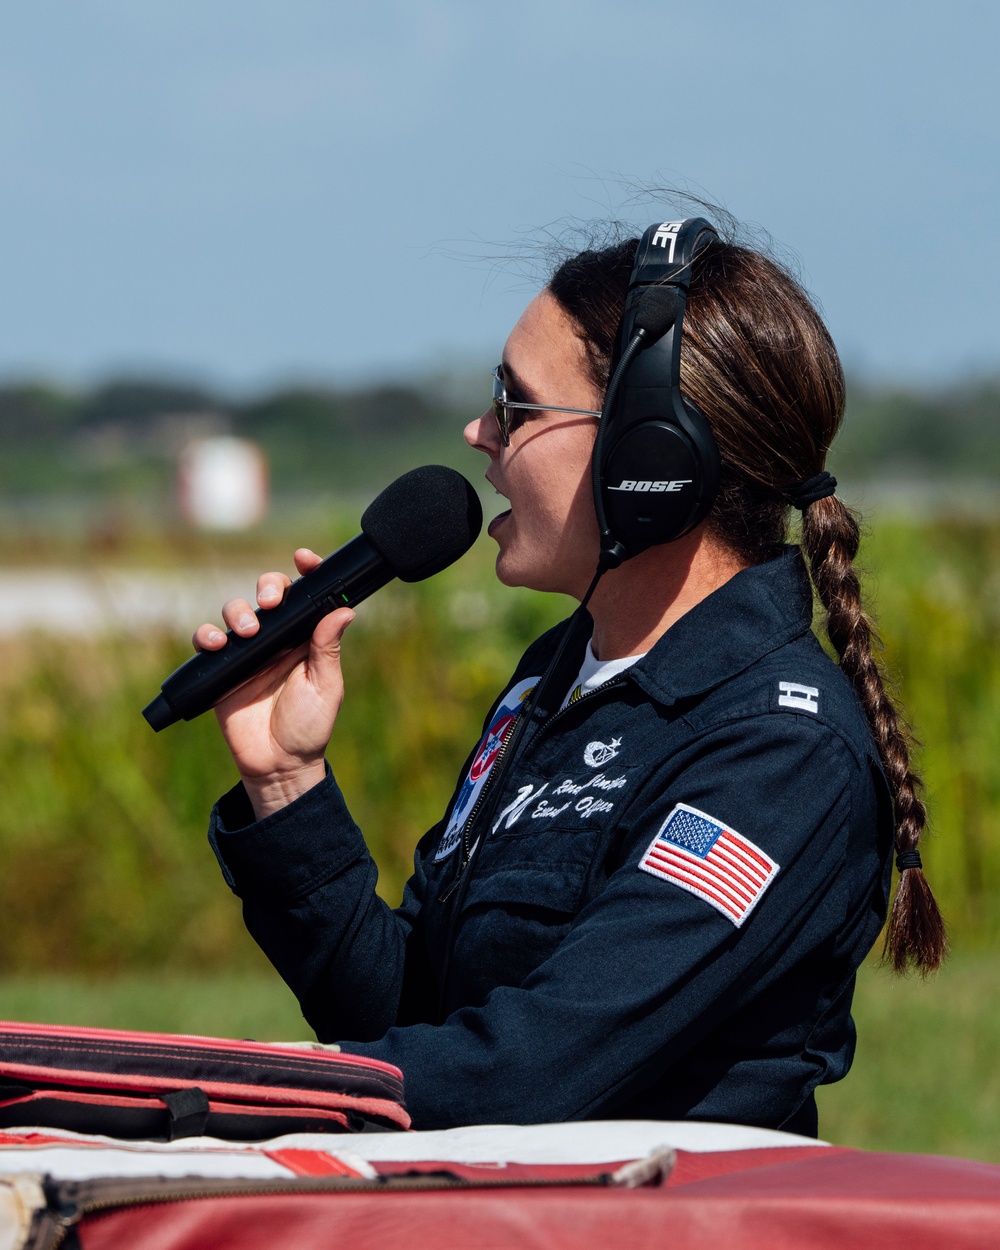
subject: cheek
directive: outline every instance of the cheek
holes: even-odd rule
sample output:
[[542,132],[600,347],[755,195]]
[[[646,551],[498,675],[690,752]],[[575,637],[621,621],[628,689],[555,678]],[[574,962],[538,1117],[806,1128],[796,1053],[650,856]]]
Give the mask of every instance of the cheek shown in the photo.
[[589,461],[585,472],[577,481],[577,488],[570,501],[566,517],[566,532],[572,534],[575,545],[582,551],[589,551],[591,546],[598,543],[599,536],[591,482]]
[[590,451],[589,445],[582,449],[577,445],[571,445],[552,458],[544,484],[537,483],[535,502],[536,514],[545,518],[550,543],[560,546],[564,558],[568,558],[571,552],[589,551],[592,542],[597,541],[597,523],[593,502]]
[[590,459],[574,443],[567,446],[553,443],[543,461],[524,465],[519,477],[518,497],[522,507],[527,507],[535,518],[542,518],[558,527],[573,523],[588,506],[592,510]]
[[558,493],[563,514],[568,518],[579,519],[593,513],[592,470],[592,439],[575,439],[563,448],[558,460]]

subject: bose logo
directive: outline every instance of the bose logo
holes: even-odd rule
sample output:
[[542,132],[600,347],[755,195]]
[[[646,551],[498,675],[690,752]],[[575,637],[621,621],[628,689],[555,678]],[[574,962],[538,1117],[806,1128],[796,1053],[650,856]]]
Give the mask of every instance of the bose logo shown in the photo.
[[623,480],[618,486],[609,488],[608,490],[638,492],[679,492],[684,485],[691,484],[691,479],[684,480],[654,481]]
[[657,229],[652,238],[652,246],[658,246],[669,249],[667,258],[669,263],[673,263],[677,235],[683,223],[682,221],[662,223]]

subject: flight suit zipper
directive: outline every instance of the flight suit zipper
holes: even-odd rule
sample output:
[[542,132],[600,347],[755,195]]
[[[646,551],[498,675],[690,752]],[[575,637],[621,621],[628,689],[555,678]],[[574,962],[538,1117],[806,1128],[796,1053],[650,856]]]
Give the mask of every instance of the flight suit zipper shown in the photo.
[[471,830],[480,811],[506,754],[507,748],[522,713],[519,709],[507,730],[486,780],[463,828],[462,839],[463,856],[455,877],[438,898],[439,903],[446,903],[458,886],[470,862],[472,850],[469,839]]
[[[488,777],[463,828],[462,839],[463,858],[455,877],[438,897],[438,903],[445,903],[454,893],[461,881],[470,863],[474,846],[470,841],[472,829],[496,778],[501,775],[501,767],[507,752],[507,748],[522,714],[520,708],[505,735]],[[624,680],[616,676],[557,710],[539,726],[538,733],[548,730],[557,719],[572,708],[576,708],[583,702],[599,694],[626,684]]]

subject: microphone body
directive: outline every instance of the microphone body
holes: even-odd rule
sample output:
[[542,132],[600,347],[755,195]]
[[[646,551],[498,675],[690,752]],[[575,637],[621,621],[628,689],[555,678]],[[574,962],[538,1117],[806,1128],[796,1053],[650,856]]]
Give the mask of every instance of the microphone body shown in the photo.
[[291,584],[279,606],[256,612],[260,630],[249,638],[227,631],[227,642],[220,650],[197,653],[166,679],[158,696],[143,710],[143,716],[156,732],[181,719],[193,720],[256,674],[267,668],[279,655],[308,641],[320,620],[339,606],[353,607],[396,577],[413,582],[438,573],[466,552],[478,536],[482,522],[481,504],[474,490],[461,474],[441,466],[427,466],[407,473],[386,488],[362,515],[361,533]]
[[147,721],[156,732],[181,719],[189,721],[213,707],[223,697],[263,669],[280,654],[307,642],[320,619],[339,606],[354,606],[392,580],[395,574],[362,533],[329,556],[321,564],[291,584],[278,608],[255,611],[260,630],[249,638],[227,630],[227,642],[221,650],[196,653],[164,681],[160,694],[142,712]]

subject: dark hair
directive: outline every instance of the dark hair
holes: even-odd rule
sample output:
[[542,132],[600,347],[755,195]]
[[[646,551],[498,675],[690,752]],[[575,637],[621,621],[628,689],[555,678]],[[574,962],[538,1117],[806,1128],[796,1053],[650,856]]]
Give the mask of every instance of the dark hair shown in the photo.
[[[774,557],[788,538],[791,504],[782,492],[820,472],[843,415],[845,390],[842,368],[830,335],[805,291],[781,265],[750,248],[719,241],[708,246],[694,262],[684,324],[681,360],[682,390],[707,418],[719,447],[722,465],[719,494],[706,523],[718,539],[751,565]],[[872,620],[862,606],[860,580],[853,564],[860,542],[859,519],[838,497],[830,496],[811,503],[803,512],[801,541],[820,600],[826,610],[828,636],[865,712],[893,796],[897,852],[915,850],[926,821],[920,779],[911,766],[909,733],[885,685]],[[603,393],[607,386],[616,334],[638,240],[634,239],[597,250],[586,250],[562,263],[549,281],[550,292],[579,327],[595,385]],[[920,867],[902,871],[886,934],[886,954],[898,972],[912,960],[923,972],[938,968],[946,951],[945,931],[939,910]]]

